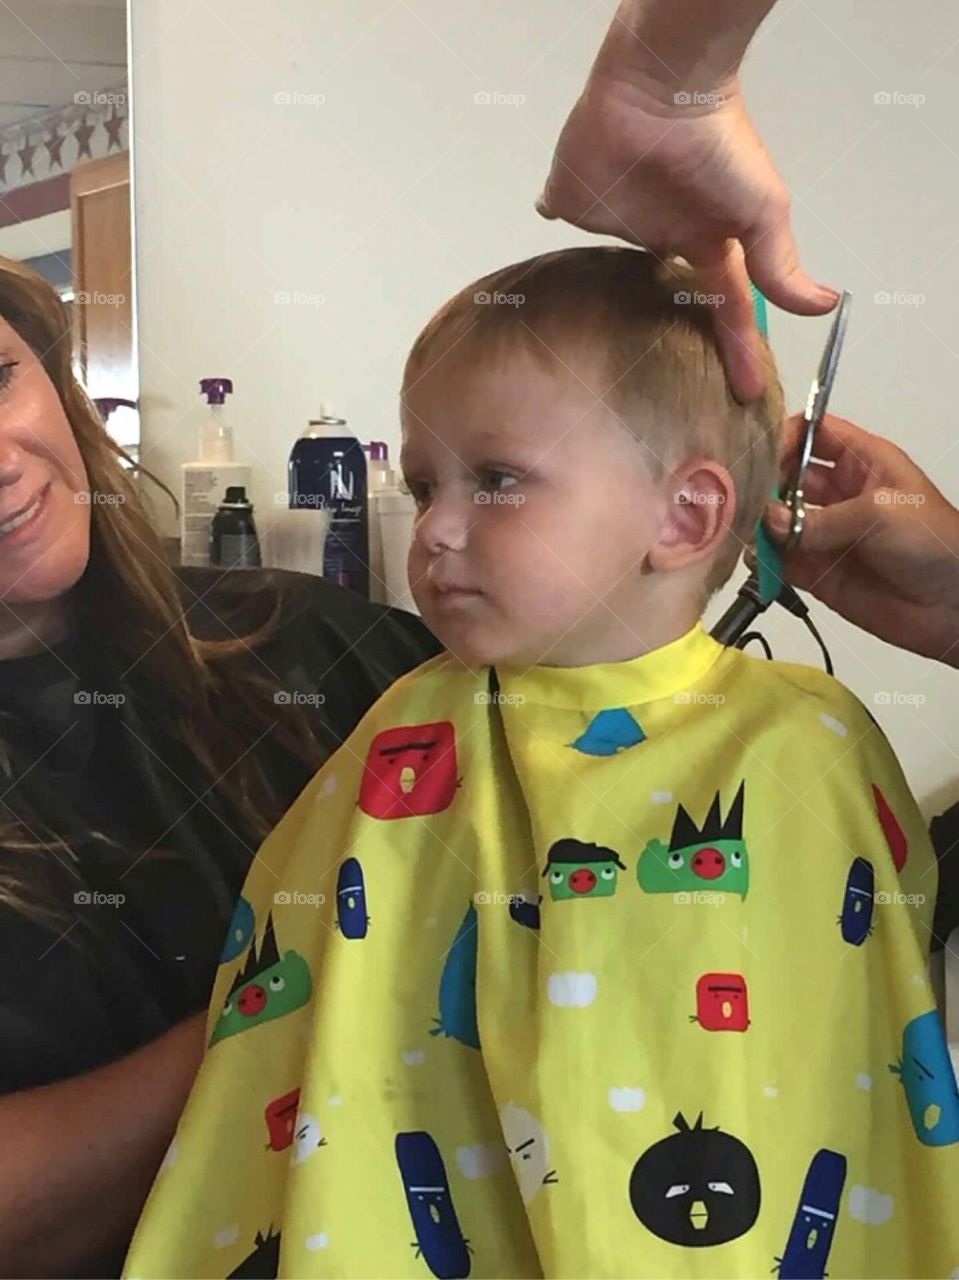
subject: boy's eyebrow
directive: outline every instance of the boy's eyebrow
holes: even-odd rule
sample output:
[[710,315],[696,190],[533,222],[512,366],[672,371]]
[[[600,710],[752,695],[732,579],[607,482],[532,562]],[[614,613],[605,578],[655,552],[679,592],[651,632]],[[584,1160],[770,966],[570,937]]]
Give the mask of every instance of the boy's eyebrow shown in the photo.
[[[507,461],[511,458],[519,464],[526,457],[531,464],[544,454],[544,442],[535,438],[535,433],[510,431],[495,427],[481,429],[468,435],[460,444],[465,454],[467,446],[471,454],[486,454],[480,461]],[[428,460],[416,444],[400,446],[399,467],[404,472],[428,465]]]

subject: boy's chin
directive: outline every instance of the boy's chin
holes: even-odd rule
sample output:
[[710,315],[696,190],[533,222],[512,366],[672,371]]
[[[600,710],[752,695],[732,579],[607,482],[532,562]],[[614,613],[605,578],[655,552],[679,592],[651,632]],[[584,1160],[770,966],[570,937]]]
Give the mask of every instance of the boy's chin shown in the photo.
[[510,638],[501,630],[476,626],[456,625],[447,618],[434,620],[424,614],[424,620],[444,647],[460,662],[467,667],[476,668],[499,665],[514,665],[517,661],[518,646],[510,643]]
[[504,634],[493,636],[475,636],[453,635],[447,627],[447,636],[435,631],[437,637],[448,651],[464,665],[473,669],[492,666],[527,669],[548,660],[536,646],[518,637],[512,638]]

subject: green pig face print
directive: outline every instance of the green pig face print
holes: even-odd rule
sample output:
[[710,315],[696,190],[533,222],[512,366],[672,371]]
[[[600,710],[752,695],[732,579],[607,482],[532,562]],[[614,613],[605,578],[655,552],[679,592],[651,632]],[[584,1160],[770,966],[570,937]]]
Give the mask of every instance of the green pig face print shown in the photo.
[[637,867],[638,884],[644,892],[674,894],[711,891],[747,896],[749,882],[749,864],[747,848],[742,836],[745,784],[743,780],[726,815],[722,817],[720,791],[716,793],[702,827],[698,827],[682,805],[678,806],[668,847],[659,839],[650,839],[640,856]]
[[274,932],[273,919],[269,916],[259,952],[251,944],[244,966],[235,978],[209,1041],[210,1046],[226,1038],[283,1016],[307,1004],[311,996],[312,985],[307,963],[297,952],[290,950],[280,955]]
[[549,850],[543,875],[548,877],[552,901],[607,897],[615,895],[619,869],[626,869],[615,850],[592,843],[585,843],[572,838],[564,838],[554,843]]

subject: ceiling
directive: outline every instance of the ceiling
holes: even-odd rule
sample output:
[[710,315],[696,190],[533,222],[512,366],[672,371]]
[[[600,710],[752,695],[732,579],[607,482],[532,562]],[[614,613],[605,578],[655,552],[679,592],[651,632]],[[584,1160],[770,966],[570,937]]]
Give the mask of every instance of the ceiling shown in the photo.
[[122,84],[126,78],[126,0],[2,0],[0,7],[0,129],[73,103],[76,95]]

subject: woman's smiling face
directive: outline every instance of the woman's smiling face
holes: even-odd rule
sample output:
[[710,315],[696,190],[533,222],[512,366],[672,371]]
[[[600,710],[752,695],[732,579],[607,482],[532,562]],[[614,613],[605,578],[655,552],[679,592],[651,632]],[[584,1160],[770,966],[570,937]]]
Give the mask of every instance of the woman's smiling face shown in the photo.
[[62,403],[40,360],[12,326],[0,317],[0,601],[11,607],[55,600],[71,588],[86,569],[90,542],[90,499],[86,469]]

